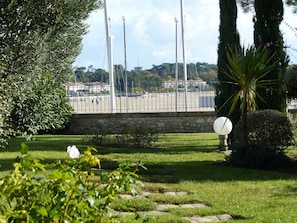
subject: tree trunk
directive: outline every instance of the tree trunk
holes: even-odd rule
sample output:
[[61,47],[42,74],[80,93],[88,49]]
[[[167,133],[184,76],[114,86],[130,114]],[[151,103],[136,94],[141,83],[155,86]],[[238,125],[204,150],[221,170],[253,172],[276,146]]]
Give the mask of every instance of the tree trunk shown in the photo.
[[241,131],[242,135],[242,139],[241,139],[243,143],[248,143],[248,135],[247,120],[247,112],[248,114],[247,107],[247,103],[245,103],[243,108],[242,119],[242,133]]

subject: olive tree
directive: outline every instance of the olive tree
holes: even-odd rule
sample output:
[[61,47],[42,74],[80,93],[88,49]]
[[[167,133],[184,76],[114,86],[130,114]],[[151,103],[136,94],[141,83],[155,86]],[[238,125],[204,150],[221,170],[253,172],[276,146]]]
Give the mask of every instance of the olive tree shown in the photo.
[[[41,1],[29,0],[25,1],[19,0],[2,0],[0,3],[0,51],[1,55],[0,62],[0,77],[1,103],[8,105],[1,108],[1,116],[3,120],[0,127],[3,139],[8,135],[7,130],[10,127],[17,131],[21,130],[30,133],[35,133],[39,131],[60,126],[61,121],[65,120],[71,110],[67,103],[66,96],[62,91],[64,84],[72,73],[71,67],[77,55],[80,53],[82,36],[86,33],[87,27],[84,23],[90,12],[98,8],[102,5],[101,1],[95,0],[65,0],[53,1],[39,0]],[[40,91],[39,88],[47,83],[47,90]],[[52,98],[60,98],[61,105]],[[48,106],[40,106],[41,101]]]

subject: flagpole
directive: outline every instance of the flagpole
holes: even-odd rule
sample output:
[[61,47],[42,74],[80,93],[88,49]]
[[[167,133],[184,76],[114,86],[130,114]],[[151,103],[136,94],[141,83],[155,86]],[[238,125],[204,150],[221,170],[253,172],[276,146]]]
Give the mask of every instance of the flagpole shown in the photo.
[[108,9],[107,0],[104,0],[104,9],[105,15],[106,33],[107,50],[109,69],[109,75],[110,93],[110,112],[112,113],[116,113],[116,108],[115,93],[114,82],[113,63],[112,44],[112,38],[110,30],[110,19],[108,15]]
[[185,43],[185,37],[184,20],[184,11],[183,0],[180,0],[181,16],[181,21],[182,39],[182,48],[183,56],[184,74],[184,84],[185,102],[185,109],[186,113],[188,111],[188,107],[187,88],[187,67],[186,60]]
[[175,85],[176,89],[174,90],[176,90],[175,99],[175,107],[177,113],[178,110],[178,98],[177,100],[178,96],[178,56],[177,41],[178,43],[177,36],[178,38],[177,31],[177,26],[178,22],[177,18],[173,19],[175,20],[175,59],[176,57],[175,66]]

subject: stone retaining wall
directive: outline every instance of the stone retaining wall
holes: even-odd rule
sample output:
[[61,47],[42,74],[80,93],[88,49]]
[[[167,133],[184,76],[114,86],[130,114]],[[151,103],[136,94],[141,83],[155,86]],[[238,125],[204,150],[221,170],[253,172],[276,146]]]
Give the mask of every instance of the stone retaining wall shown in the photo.
[[[70,122],[63,132],[65,134],[70,134],[93,135],[99,133],[103,129],[104,131],[108,130],[112,131],[122,126],[141,127],[153,128],[166,133],[190,133],[213,132],[213,123],[216,118],[216,112],[181,112],[177,113],[173,112],[165,113],[127,113],[105,114],[73,114]],[[297,118],[297,109],[290,109],[289,114],[290,118],[296,120]]]
[[68,127],[64,131],[65,134],[84,134],[91,135],[99,133],[101,129],[108,130],[113,130],[118,128],[122,126],[143,127],[151,128],[156,129],[165,133],[181,133],[204,132],[213,132],[212,126],[216,116],[216,112],[187,112],[177,113],[171,112],[173,113],[127,113],[105,114],[73,114],[70,122]]

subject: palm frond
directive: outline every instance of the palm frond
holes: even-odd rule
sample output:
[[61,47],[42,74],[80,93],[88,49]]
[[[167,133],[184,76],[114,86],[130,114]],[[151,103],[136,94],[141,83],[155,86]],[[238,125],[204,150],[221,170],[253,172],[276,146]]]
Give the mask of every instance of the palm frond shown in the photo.
[[[272,62],[274,54],[272,54],[268,49],[264,48],[256,48],[253,46],[251,46],[247,48],[236,48],[228,47],[226,54],[229,63],[226,68],[222,71],[226,76],[229,80],[222,81],[231,85],[238,86],[241,90],[233,95],[232,105],[229,113],[234,111],[240,100],[242,104],[241,107],[247,106],[249,110],[257,107],[256,102],[256,97],[262,100],[263,98],[256,91],[261,88],[267,88],[278,82],[274,80],[265,79],[266,76],[274,69],[277,62]],[[242,101],[239,97],[243,97]]]

